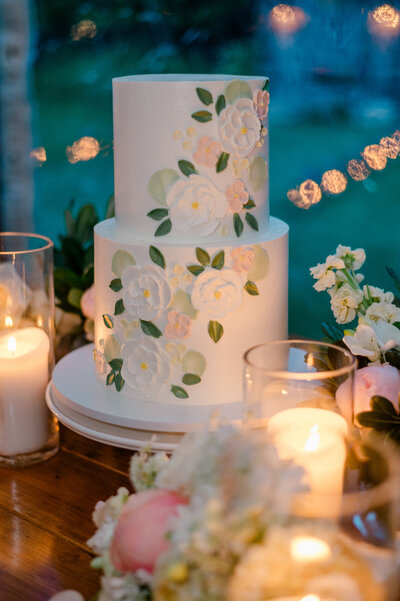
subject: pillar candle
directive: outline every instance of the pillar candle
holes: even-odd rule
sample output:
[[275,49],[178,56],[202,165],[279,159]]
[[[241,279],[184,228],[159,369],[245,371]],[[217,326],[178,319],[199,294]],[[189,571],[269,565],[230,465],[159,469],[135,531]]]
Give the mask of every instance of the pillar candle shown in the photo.
[[50,342],[46,333],[40,328],[31,327],[18,330],[13,330],[0,338],[0,454],[10,456],[37,451],[45,445],[49,435],[49,413],[45,400],[45,391],[49,376],[49,358]]

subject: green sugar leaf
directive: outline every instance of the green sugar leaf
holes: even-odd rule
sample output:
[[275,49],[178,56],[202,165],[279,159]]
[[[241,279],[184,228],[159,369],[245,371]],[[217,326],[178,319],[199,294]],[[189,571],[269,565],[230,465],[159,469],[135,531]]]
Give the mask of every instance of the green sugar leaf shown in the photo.
[[120,299],[115,303],[114,314],[116,316],[122,314],[125,310],[124,304],[122,299]]
[[116,278],[112,280],[109,286],[109,288],[115,292],[119,292],[122,288],[122,282],[120,278]]
[[200,265],[191,265],[187,266],[188,271],[194,275],[197,276],[204,271],[204,267]]
[[218,269],[219,270],[223,268],[225,259],[225,254],[223,250],[220,251],[220,252],[215,255],[212,261],[211,265],[214,269]]
[[197,384],[201,382],[201,378],[197,374],[187,373],[182,377],[182,382],[187,385],[193,385]]
[[123,359],[121,358],[114,358],[108,362],[110,366],[112,369],[113,370],[117,372],[120,372],[123,364]]
[[162,336],[162,332],[161,331],[155,324],[150,321],[147,321],[140,319],[140,323],[142,330],[146,335],[151,336],[155,338],[158,338]]
[[197,172],[193,164],[190,162],[186,160],[179,160],[178,163],[179,168],[183,175],[187,176],[188,177],[193,174],[196,174]]
[[228,154],[230,153],[222,152],[219,157],[216,166],[216,171],[217,173],[221,172],[226,169],[230,155]]
[[248,294],[253,295],[259,295],[259,292],[257,287],[255,283],[249,280],[248,280],[245,285],[244,288]]
[[160,221],[169,214],[169,210],[165,208],[156,208],[147,213],[147,216],[154,220],[159,221]]
[[203,123],[208,122],[212,120],[212,115],[209,111],[201,110],[191,114],[192,118],[199,122]]
[[238,238],[239,237],[240,237],[243,231],[244,226],[241,218],[239,214],[238,213],[234,213],[233,218],[233,223],[235,232]]
[[211,93],[207,90],[203,88],[196,88],[196,91],[199,98],[202,103],[208,106],[209,105],[213,103],[213,98]]
[[250,213],[246,213],[245,218],[245,220],[247,223],[253,230],[258,231],[259,229],[258,222],[256,218]]
[[104,323],[107,328],[112,329],[114,326],[113,319],[111,315],[107,314],[104,314],[102,315]]
[[219,116],[221,112],[226,106],[226,100],[224,95],[220,95],[217,100],[215,106],[216,111],[218,116]]
[[201,265],[206,266],[210,264],[210,257],[207,251],[197,246],[196,251],[196,255],[197,259]]
[[220,340],[224,332],[223,326],[219,322],[211,320],[209,323],[208,328],[208,332],[212,340],[216,343]]
[[171,391],[177,398],[184,399],[189,398],[189,396],[185,389],[179,386],[173,385],[171,387]]
[[155,237],[158,237],[166,235],[171,232],[172,227],[172,223],[170,219],[168,218],[159,225],[154,234]]
[[156,264],[163,269],[165,269],[166,265],[165,259],[163,255],[160,250],[153,246],[149,246],[149,255],[151,260]]

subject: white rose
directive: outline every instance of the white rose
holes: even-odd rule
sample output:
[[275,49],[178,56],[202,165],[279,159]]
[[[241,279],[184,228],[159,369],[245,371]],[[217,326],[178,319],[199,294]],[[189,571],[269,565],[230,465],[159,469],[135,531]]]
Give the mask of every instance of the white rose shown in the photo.
[[225,194],[218,190],[211,180],[203,176],[193,174],[186,180],[179,180],[172,186],[168,193],[166,201],[170,211],[170,218],[174,226],[181,232],[197,234],[203,236],[213,233],[219,225],[220,221],[226,214],[228,206],[228,202]]
[[122,297],[125,309],[130,316],[146,320],[151,320],[157,318],[166,308],[169,304],[171,299],[171,291],[163,270],[157,266],[149,265],[144,267],[128,266],[123,271],[121,277],[123,287],[122,292]]
[[170,376],[170,366],[168,357],[157,342],[145,336],[141,341],[130,340],[123,345],[121,351],[123,362],[121,374],[127,385],[136,391],[140,391],[147,397],[152,398],[157,394]]
[[260,132],[261,128],[260,121],[254,109],[253,100],[246,98],[241,98],[233,105],[231,105],[222,110],[219,116],[218,125],[219,137],[226,151],[235,156],[245,157],[249,155],[254,148],[260,138]]
[[362,291],[353,289],[350,285],[345,284],[338,288],[329,289],[328,292],[331,297],[331,308],[338,323],[347,323],[351,321],[355,318],[357,309],[362,300]]
[[193,307],[203,314],[211,318],[222,318],[229,312],[237,310],[242,306],[243,298],[243,283],[238,273],[230,269],[204,271],[196,279],[191,296]]

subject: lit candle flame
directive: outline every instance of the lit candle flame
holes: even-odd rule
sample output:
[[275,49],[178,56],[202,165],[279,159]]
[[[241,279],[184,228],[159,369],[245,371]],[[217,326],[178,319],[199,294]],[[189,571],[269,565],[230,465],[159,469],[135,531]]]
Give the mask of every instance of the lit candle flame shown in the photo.
[[290,551],[292,558],[298,561],[309,562],[325,560],[331,556],[331,550],[329,545],[324,541],[315,537],[307,536],[301,537],[299,536],[294,538],[291,542],[290,547]]
[[13,325],[13,321],[11,317],[10,316],[6,316],[5,319],[5,325],[7,328],[11,328]]
[[15,356],[16,352],[16,340],[14,336],[10,336],[10,337],[8,340],[8,350],[11,356]]
[[309,594],[305,596],[299,601],[320,601],[320,597],[317,595],[313,594]]
[[307,452],[313,452],[317,451],[319,446],[320,440],[319,426],[320,425],[316,424],[315,425],[311,427],[309,437],[308,437],[304,446],[304,450]]

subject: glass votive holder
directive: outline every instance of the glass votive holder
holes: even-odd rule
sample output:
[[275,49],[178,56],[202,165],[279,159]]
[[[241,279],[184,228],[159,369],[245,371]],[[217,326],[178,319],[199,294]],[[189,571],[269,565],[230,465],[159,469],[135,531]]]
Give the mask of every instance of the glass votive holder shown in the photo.
[[[307,340],[285,340],[265,343],[251,348],[244,354],[244,389],[243,422],[251,427],[262,427],[267,425],[273,416],[276,424],[282,420],[282,427],[289,428],[291,424],[299,426],[303,420],[308,421],[307,416],[320,415],[323,422],[328,420],[332,426],[340,427],[341,417],[323,416],[322,409],[341,414],[336,399],[337,388],[346,382],[346,409],[343,413],[350,428],[352,423],[354,376],[357,362],[354,356],[344,348],[326,343]],[[286,416],[277,416],[284,411]]]
[[[369,437],[365,440],[348,440],[346,455],[343,459],[343,479],[342,490],[333,495],[329,491],[303,492],[294,495],[290,509],[281,513],[277,510],[257,551],[245,557],[240,570],[236,570],[236,575],[247,574],[248,598],[279,601],[393,601],[398,598],[398,564],[396,548],[396,531],[398,527],[398,508],[400,488],[398,451],[391,445],[382,444],[382,440]],[[233,578],[232,589],[240,585]],[[287,503],[282,503],[282,507],[287,507]]]
[[48,459],[56,453],[59,447],[59,429],[57,420],[48,409],[45,400],[45,390],[51,375],[54,362],[54,295],[53,272],[53,242],[46,237],[34,234],[0,232],[0,465],[16,467],[27,465]]

